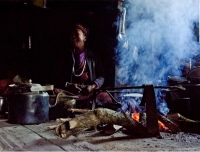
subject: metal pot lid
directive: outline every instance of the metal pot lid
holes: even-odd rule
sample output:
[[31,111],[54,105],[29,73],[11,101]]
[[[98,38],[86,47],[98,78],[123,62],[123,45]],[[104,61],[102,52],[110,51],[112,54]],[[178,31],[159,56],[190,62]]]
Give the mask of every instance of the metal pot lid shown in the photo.
[[191,80],[192,79],[200,79],[200,67],[195,67],[197,68],[194,68],[188,72],[187,77],[187,78]]
[[185,82],[189,80],[185,77],[175,76],[168,76],[168,80],[169,80],[181,83],[184,82]]
[[27,92],[31,92],[46,91],[51,91],[55,88],[54,87],[53,85],[48,85],[42,86],[39,84],[25,83],[21,83],[19,84],[15,84],[9,85],[11,91],[20,93],[24,92],[22,93]]
[[15,93],[12,95],[17,95],[30,96],[35,96],[33,95],[39,96],[37,95],[42,96],[48,96],[50,95],[46,92],[35,91],[33,92],[21,92]]
[[10,84],[9,87],[13,87],[24,86],[31,86],[29,87],[36,86],[42,86],[40,84],[34,83],[20,83],[18,84]]
[[200,84],[195,84],[189,83],[187,84],[181,84],[181,86],[186,87],[200,87]]
[[9,85],[9,89],[14,93],[20,93],[31,92],[31,88],[34,86],[35,87],[42,86],[40,84],[26,83],[20,83],[18,84],[11,84]]

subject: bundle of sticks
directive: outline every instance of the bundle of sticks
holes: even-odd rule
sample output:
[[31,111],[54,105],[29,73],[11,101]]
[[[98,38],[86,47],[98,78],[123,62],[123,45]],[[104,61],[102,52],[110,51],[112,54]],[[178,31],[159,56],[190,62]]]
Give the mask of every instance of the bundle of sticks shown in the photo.
[[[72,135],[76,134],[80,132],[93,127],[93,128],[97,128],[98,125],[105,124],[117,125],[121,126],[126,129],[132,134],[142,137],[148,136],[147,135],[147,128],[141,123],[135,120],[128,115],[124,113],[117,112],[113,110],[105,108],[98,108],[93,110],[79,109],[69,109],[69,111],[78,113],[82,113],[73,118],[67,118],[63,119],[61,118],[57,119],[58,125],[47,127],[50,129],[55,129],[56,134],[61,137],[63,138],[67,138]],[[158,118],[163,124],[167,126],[167,127],[171,133],[175,133],[180,132],[180,130],[178,126],[172,121],[166,117],[159,114],[158,113]]]

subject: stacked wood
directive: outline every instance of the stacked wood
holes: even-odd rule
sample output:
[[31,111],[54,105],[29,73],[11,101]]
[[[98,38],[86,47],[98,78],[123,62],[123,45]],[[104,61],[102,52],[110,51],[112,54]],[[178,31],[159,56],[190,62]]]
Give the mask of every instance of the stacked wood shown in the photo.
[[[133,119],[131,119],[129,118],[131,117],[124,113],[120,113],[106,108],[98,108],[94,110],[92,110],[84,111],[84,113],[77,116],[76,117],[66,121],[55,128],[56,132],[57,135],[62,137],[63,138],[67,138],[72,135],[76,134],[81,131],[83,131],[92,127],[96,127],[97,125],[104,124],[114,124],[119,125],[125,128],[132,133],[136,135],[142,136],[146,136],[146,128],[141,124]],[[73,109],[71,109],[74,111],[77,111]],[[77,110],[80,112],[81,112],[81,110]]]
[[[98,108],[94,110],[79,109],[75,109],[71,108],[73,109],[69,109],[69,111],[78,113],[82,113],[78,115],[75,118],[57,119],[57,122],[61,123],[60,125],[52,126],[48,127],[51,129],[55,129],[57,135],[63,138],[67,138],[72,135],[76,134],[82,131],[86,130],[90,128],[96,128],[98,125],[103,124],[108,124],[108,126],[114,125],[119,125],[127,129],[128,132],[132,134],[137,135],[141,137],[147,137],[148,135],[148,131],[146,125],[139,122],[133,119],[128,115],[124,113],[117,112],[113,110],[105,108]],[[171,133],[176,133],[180,132],[180,129],[178,125],[166,117],[162,115],[158,114],[158,120],[162,122],[169,129]]]

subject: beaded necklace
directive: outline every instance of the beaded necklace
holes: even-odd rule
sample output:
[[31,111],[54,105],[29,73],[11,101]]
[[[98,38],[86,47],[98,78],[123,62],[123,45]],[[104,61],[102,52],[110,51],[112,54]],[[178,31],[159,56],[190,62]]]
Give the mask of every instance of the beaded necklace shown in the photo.
[[74,75],[74,76],[79,77],[82,75],[85,69],[86,65],[86,60],[84,58],[84,63],[83,68],[80,74],[76,74],[75,71],[75,60],[74,53],[73,52],[75,52],[75,50],[72,52],[73,63],[73,66],[72,71]]

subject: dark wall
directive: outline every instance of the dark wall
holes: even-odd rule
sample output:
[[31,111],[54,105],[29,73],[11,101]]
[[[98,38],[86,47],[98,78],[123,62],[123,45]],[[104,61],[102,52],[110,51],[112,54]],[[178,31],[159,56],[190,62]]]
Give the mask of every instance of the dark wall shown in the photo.
[[[114,86],[114,72],[115,70],[113,56],[114,58],[114,48],[116,44],[115,38],[117,33],[115,24],[118,13],[117,10],[117,3],[109,1],[93,2],[84,0],[86,1],[68,1],[68,3],[63,1],[53,1],[49,2],[46,9],[44,8],[37,7],[31,4],[15,3],[0,3],[0,68],[1,72],[0,75],[0,79],[11,77],[17,74],[21,75],[23,77],[31,78],[34,83],[51,83],[49,79],[49,75],[52,74],[52,70],[56,58],[58,54],[66,50],[69,45],[69,36],[71,27],[76,23],[80,22],[89,27],[90,31],[88,42],[88,46],[100,56],[106,71],[106,79],[105,86]],[[28,48],[29,40],[29,36],[31,36],[31,49]]]

